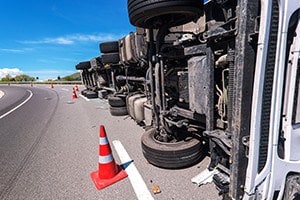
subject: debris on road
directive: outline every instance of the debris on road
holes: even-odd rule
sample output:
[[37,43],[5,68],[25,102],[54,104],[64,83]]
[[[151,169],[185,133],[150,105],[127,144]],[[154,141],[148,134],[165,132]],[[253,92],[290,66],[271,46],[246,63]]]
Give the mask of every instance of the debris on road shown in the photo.
[[152,186],[151,189],[154,194],[157,194],[161,193],[160,187],[158,186]]

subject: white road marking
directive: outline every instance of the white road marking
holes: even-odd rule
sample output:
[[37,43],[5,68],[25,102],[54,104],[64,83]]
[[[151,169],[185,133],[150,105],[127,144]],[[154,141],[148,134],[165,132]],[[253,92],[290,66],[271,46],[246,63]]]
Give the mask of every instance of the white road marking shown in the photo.
[[78,95],[83,98],[87,101],[89,101],[91,100],[87,98],[81,94]]
[[13,112],[22,106],[32,98],[33,94],[30,90],[26,90],[30,93],[30,95],[27,99],[17,106],[4,114],[0,116],[0,120],[1,119]]
[[60,89],[64,91],[69,91],[69,89],[63,88]]
[[138,199],[139,200],[154,200],[144,181],[142,177],[135,166],[132,159],[129,156],[127,152],[120,141],[116,140],[114,140],[113,143],[114,146],[116,151],[117,152],[122,163],[125,164],[129,163],[125,169],[125,170],[128,175],[130,181]]
[[4,92],[0,90],[0,99],[5,95]]

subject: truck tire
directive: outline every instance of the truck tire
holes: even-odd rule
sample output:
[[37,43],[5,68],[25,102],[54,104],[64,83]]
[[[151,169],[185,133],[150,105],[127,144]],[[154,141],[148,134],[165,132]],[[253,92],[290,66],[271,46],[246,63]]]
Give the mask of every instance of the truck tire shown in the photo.
[[106,42],[102,43],[99,44],[99,48],[101,53],[108,53],[119,52],[119,46],[118,41],[114,41],[110,42]]
[[102,57],[102,62],[105,64],[115,64],[119,63],[120,59],[119,53],[106,53],[108,54],[103,54]]
[[111,107],[122,107],[126,106],[126,103],[124,99],[120,97],[116,96],[112,96],[108,97],[108,102]]
[[178,169],[188,167],[199,162],[199,161],[203,159],[206,154],[205,147],[201,141],[195,138],[188,138],[185,140],[174,143],[167,143],[158,141],[154,138],[155,130],[156,129],[152,128],[147,131],[143,134],[141,144],[142,142],[142,149],[144,156],[148,161],[150,163],[158,167],[170,169]]
[[88,99],[94,98],[98,98],[98,94],[96,92],[92,91],[88,91],[85,93],[85,97],[90,98]]
[[91,68],[90,62],[88,61],[84,62],[80,62],[80,63],[76,65],[76,69],[78,70],[82,70]]
[[89,91],[86,89],[85,89],[81,91],[81,94],[84,95]]
[[147,28],[158,28],[162,25],[167,23],[171,26],[181,25],[194,20],[199,17],[203,9],[203,0],[128,0],[128,11],[129,17],[131,24],[138,27]]
[[128,114],[127,107],[125,106],[123,107],[110,107],[110,112],[112,116],[124,116]]

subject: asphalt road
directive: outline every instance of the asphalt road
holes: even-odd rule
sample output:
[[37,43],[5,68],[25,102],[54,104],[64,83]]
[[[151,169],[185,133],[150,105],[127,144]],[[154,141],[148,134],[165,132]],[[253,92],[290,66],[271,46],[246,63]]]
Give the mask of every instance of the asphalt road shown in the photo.
[[[100,191],[96,189],[90,177],[90,173],[98,169],[98,146],[99,126],[104,124],[109,141],[118,140],[122,143],[142,177],[153,198],[164,200],[191,200],[220,199],[214,186],[209,184],[199,187],[191,182],[191,178],[205,169],[209,161],[208,157],[200,163],[187,169],[175,170],[160,169],[149,164],[143,157],[140,142],[144,130],[128,117],[113,117],[109,114],[107,101],[98,99],[87,101],[81,97],[72,101],[72,86],[55,86],[52,90],[46,84],[32,87],[22,86],[0,86],[0,88],[5,94],[0,100],[0,199],[28,199],[32,200],[39,199],[78,199],[133,200],[138,199],[129,178],[123,180]],[[150,189],[154,186],[159,186],[162,193],[154,194]],[[115,161],[120,164],[120,160],[112,144],[111,145]],[[13,109],[24,101],[28,101],[5,116],[3,115]]]

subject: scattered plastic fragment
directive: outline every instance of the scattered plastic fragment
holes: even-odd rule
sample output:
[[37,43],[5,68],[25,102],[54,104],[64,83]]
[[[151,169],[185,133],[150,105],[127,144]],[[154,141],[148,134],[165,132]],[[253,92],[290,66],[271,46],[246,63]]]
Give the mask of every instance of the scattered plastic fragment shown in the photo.
[[152,186],[151,189],[154,194],[157,194],[161,193],[160,187],[158,186]]

